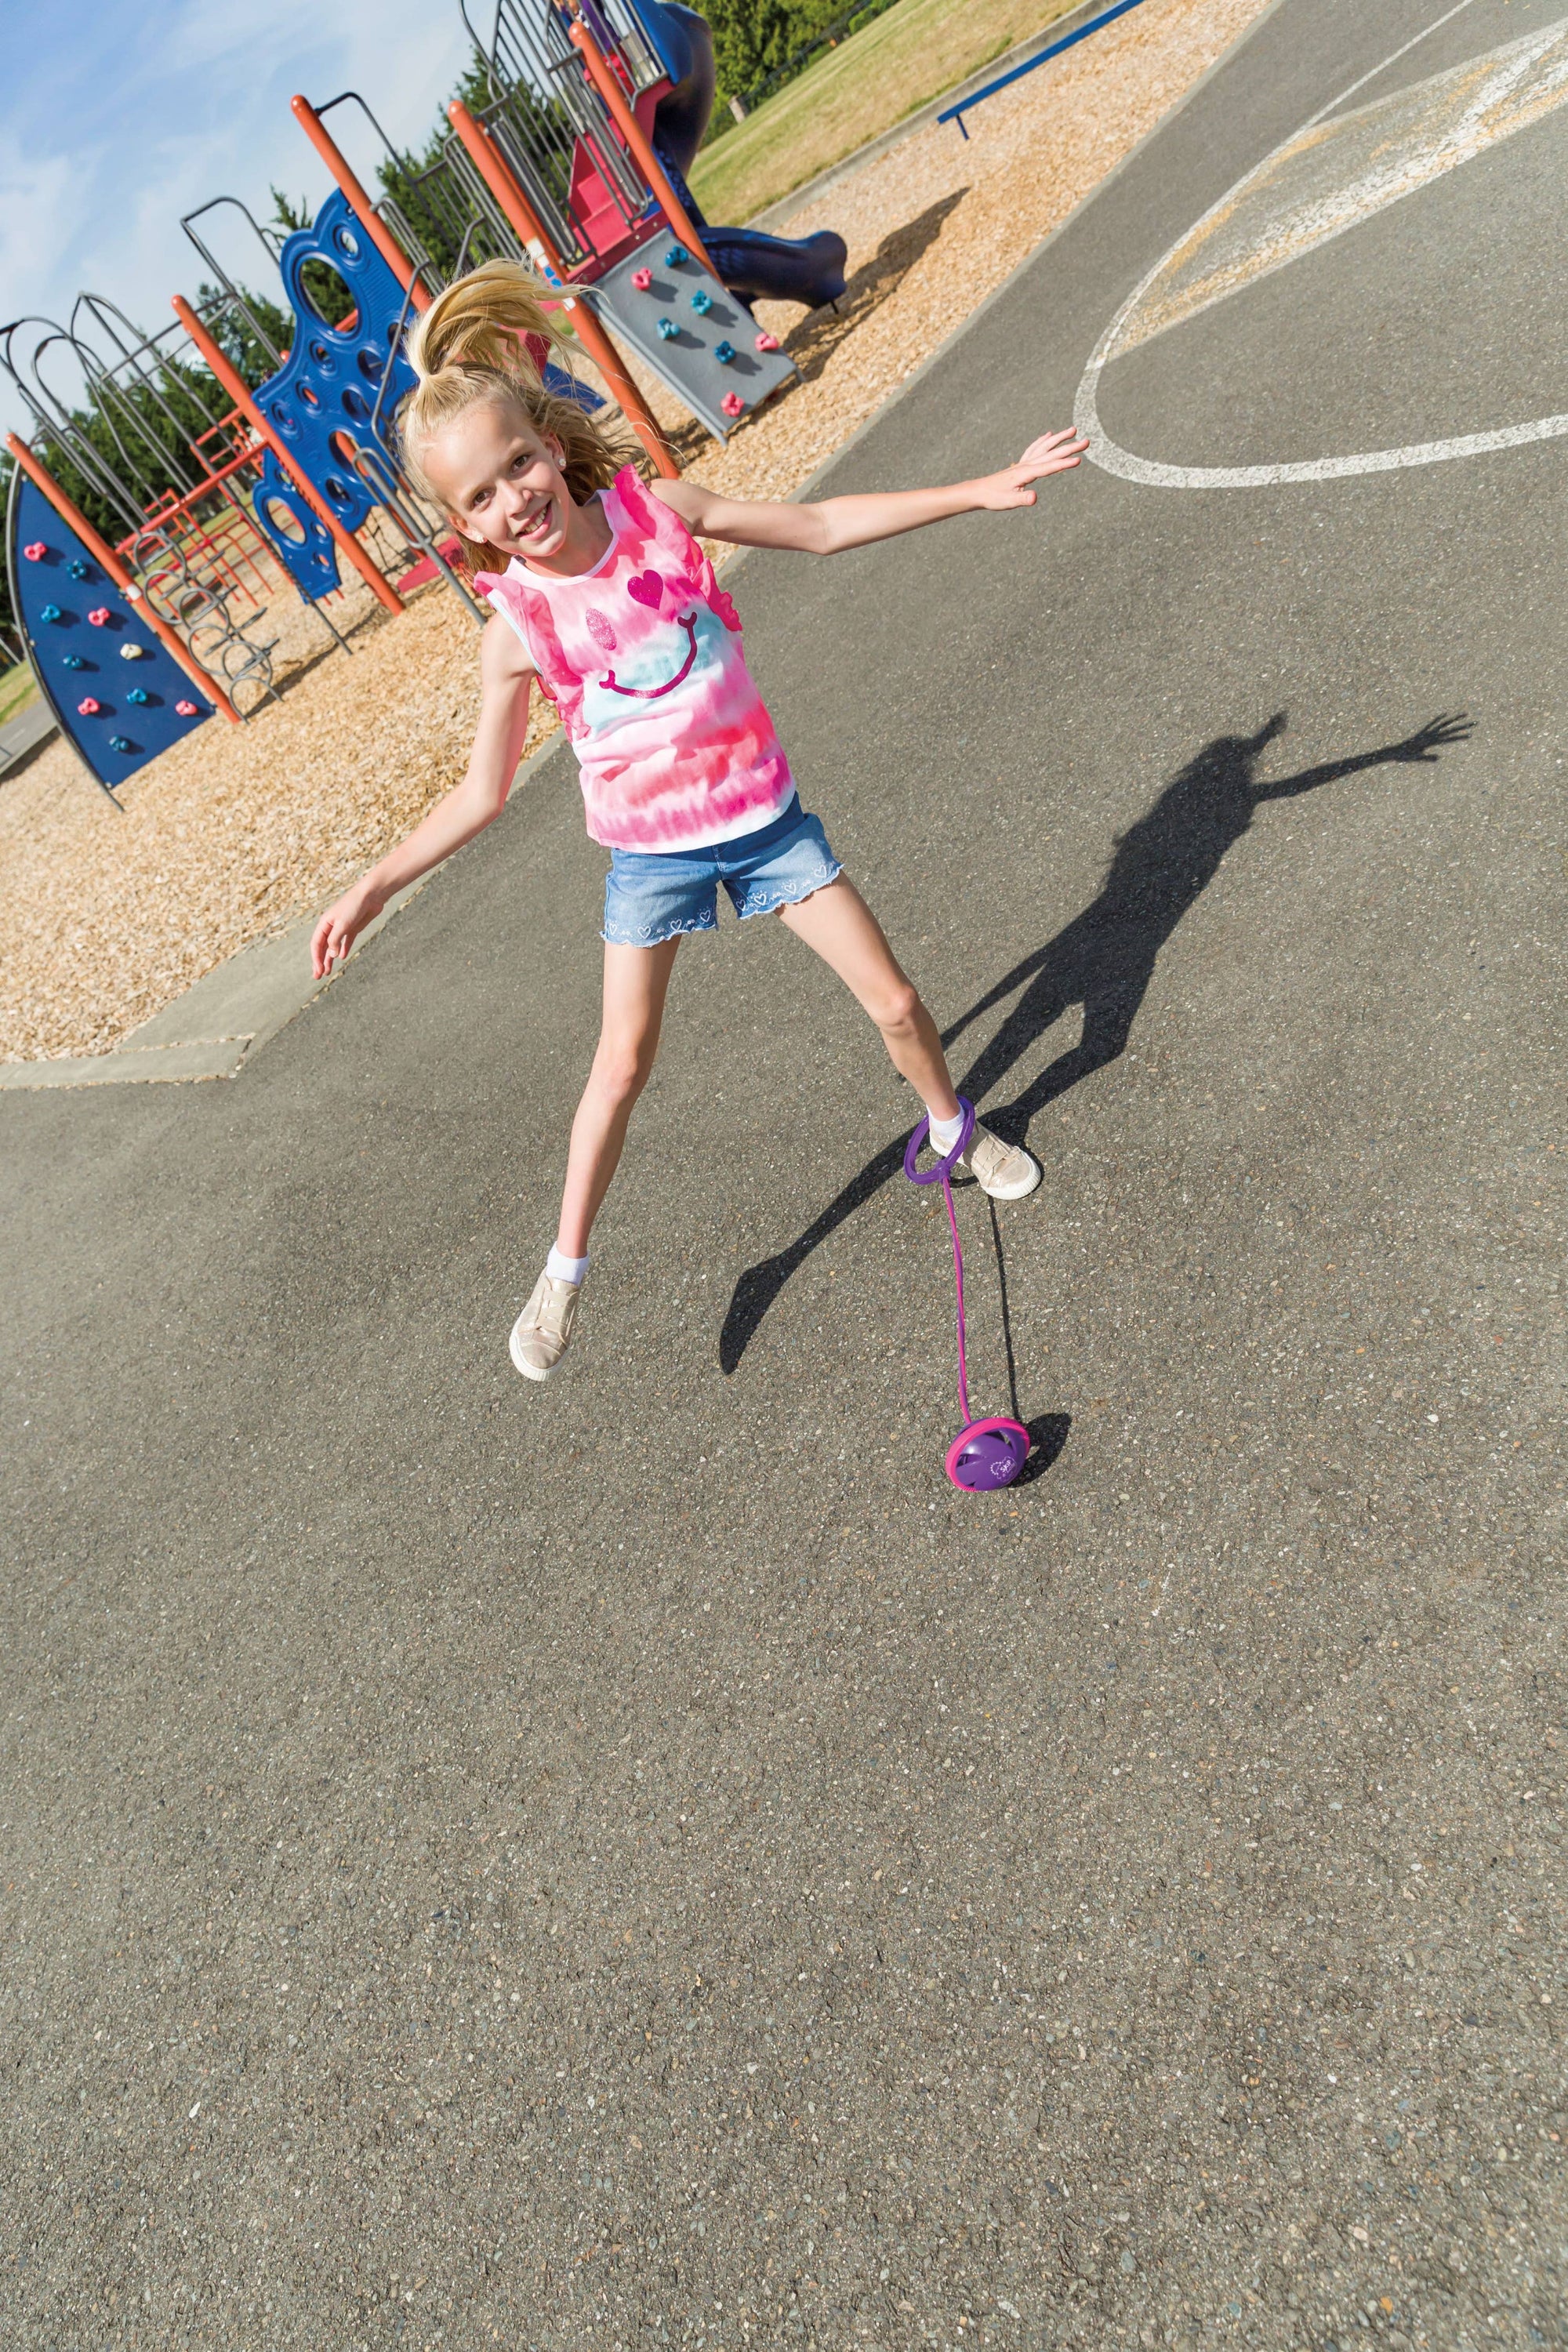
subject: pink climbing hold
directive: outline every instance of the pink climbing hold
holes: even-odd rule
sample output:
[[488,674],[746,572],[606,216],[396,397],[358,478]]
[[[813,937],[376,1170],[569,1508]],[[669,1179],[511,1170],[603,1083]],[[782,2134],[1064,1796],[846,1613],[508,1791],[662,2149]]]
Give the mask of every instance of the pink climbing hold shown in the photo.
[[79,715],[89,717],[99,715],[101,709],[100,703],[92,697],[86,697],[78,704],[78,710]]
[[763,331],[758,333],[755,339],[755,348],[760,352],[767,352],[776,351],[780,348],[779,338]]
[[37,562],[44,560],[48,551],[47,543],[39,541],[36,541],[26,545],[24,549],[25,558],[31,562]]
[[723,414],[731,418],[737,418],[744,413],[745,404],[742,396],[732,391],[723,396],[721,404]]
[[632,273],[631,281],[634,288],[640,291],[647,291],[651,288],[652,280],[651,271],[644,266]]
[[111,617],[109,608],[100,606],[90,611],[87,616],[90,625],[96,627],[101,627],[108,625]]
[[189,700],[182,699],[174,705],[176,714],[185,718],[198,715],[198,706]]

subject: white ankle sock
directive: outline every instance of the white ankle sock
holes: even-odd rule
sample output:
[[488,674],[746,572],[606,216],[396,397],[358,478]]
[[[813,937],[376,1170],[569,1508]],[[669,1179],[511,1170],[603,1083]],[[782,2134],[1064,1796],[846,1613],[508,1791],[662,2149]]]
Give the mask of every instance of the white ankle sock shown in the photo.
[[940,1119],[929,1111],[931,1149],[940,1157],[946,1157],[956,1144],[963,1126],[963,1115],[962,1109],[950,1119]]
[[552,1244],[547,1260],[546,1272],[552,1278],[580,1286],[584,1279],[589,1265],[589,1257],[585,1255],[579,1258],[567,1257]]

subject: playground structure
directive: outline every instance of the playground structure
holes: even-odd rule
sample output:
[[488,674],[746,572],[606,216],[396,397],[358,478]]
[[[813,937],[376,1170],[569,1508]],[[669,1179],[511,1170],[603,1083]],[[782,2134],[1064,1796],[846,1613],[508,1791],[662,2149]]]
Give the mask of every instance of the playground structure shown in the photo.
[[[26,442],[6,436],[20,471],[11,501],[7,553],[14,608],[41,692],[96,780],[108,792],[214,709],[234,721],[273,692],[272,646],[257,625],[279,582],[243,493],[250,457],[246,438],[175,327],[149,339],[102,297],[82,295],[66,324],[26,319],[0,331],[0,362],[45,441],[71,465],[119,534],[112,542],[89,522]],[[112,635],[135,618],[136,673],[102,669],[103,638],[61,593],[81,600],[89,588]],[[63,362],[88,391],[95,432],[56,378]],[[184,672],[177,693],[161,671],[166,659]]]
[[[35,671],[64,731],[106,793],[213,711],[238,721],[276,693],[272,640],[258,633],[271,598],[291,588],[349,651],[326,606],[352,568],[391,615],[403,611],[405,593],[438,578],[482,621],[438,516],[425,508],[400,465],[392,420],[414,377],[401,348],[408,320],[464,269],[489,257],[525,260],[556,293],[564,338],[598,382],[546,364],[552,388],[592,407],[613,396],[661,474],[678,472],[668,441],[620,352],[625,343],[720,440],[794,379],[795,366],[750,311],[757,296],[818,306],[843,292],[845,246],[828,232],[796,243],[706,223],[684,183],[713,105],[713,44],[703,18],[669,0],[576,0],[574,16],[551,0],[499,0],[488,42],[468,26],[489,99],[477,111],[454,100],[433,160],[417,166],[395,148],[357,91],[293,109],[337,184],[309,226],[282,237],[231,196],[216,197],[181,223],[211,278],[199,305],[174,297],[175,324],[147,336],[101,297],[80,296],[67,325],[25,320],[0,330],[0,360],[47,447],[60,452],[121,530],[113,543],[94,530],[33,446],[7,436],[24,478],[7,547],[13,598]],[[72,695],[76,668],[98,658],[51,588],[64,576],[98,584],[124,627],[142,615],[157,643],[144,656],[178,665],[195,696],[145,684],[127,718],[123,695]],[[213,250],[214,214],[239,214],[280,299],[258,299]],[[326,118],[353,107],[378,143],[384,194],[374,200],[339,145]],[[73,408],[48,367],[66,352],[89,395],[90,420]],[[248,384],[232,355],[237,341],[272,367],[263,383]],[[268,327],[279,310],[293,321],[286,348]]]

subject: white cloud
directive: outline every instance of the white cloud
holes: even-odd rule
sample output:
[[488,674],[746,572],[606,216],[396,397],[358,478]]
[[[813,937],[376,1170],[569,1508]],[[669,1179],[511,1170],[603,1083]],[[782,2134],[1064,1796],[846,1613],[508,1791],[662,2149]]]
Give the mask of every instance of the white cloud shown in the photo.
[[[148,332],[165,325],[173,292],[194,293],[203,266],[180,228],[180,216],[216,194],[237,194],[265,218],[272,184],[318,205],[331,184],[289,106],[296,89],[318,103],[350,87],[359,89],[397,144],[423,143],[466,62],[469,43],[455,0],[271,0],[259,31],[253,14],[197,0],[148,8],[131,0],[102,0],[89,11],[41,11],[32,42],[11,44],[0,101],[0,319],[35,313],[63,320],[82,289],[107,296]],[[363,177],[372,173],[374,144],[345,107],[331,122]],[[216,247],[224,259],[259,276],[255,249],[224,226]],[[11,386],[0,376],[0,416],[26,431],[27,421]]]

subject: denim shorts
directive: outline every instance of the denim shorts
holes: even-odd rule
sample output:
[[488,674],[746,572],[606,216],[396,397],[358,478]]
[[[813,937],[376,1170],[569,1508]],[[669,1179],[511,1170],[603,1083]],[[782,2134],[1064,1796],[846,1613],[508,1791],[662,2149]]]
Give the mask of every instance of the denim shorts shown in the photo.
[[718,887],[721,881],[741,919],[799,901],[836,879],[841,871],[819,820],[802,812],[797,795],[781,815],[763,828],[725,842],[686,851],[641,853],[613,849],[605,889],[603,937],[607,943],[651,948],[680,934],[716,929]]

